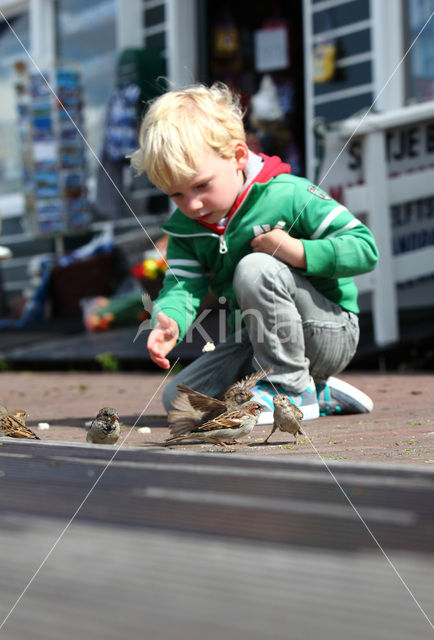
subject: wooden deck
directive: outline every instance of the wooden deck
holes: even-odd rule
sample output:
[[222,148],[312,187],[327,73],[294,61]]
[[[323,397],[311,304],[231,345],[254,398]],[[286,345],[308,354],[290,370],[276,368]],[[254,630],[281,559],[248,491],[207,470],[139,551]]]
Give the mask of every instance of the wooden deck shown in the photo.
[[434,472],[429,468],[330,462],[327,469],[320,461],[260,458],[133,448],[116,450],[112,447],[7,441],[0,449],[0,521],[3,553],[0,563],[0,631],[10,640],[53,640],[145,638],[156,640],[221,640],[286,640],[290,638],[376,640],[431,639],[433,614],[432,563],[434,547],[434,517],[432,507]]

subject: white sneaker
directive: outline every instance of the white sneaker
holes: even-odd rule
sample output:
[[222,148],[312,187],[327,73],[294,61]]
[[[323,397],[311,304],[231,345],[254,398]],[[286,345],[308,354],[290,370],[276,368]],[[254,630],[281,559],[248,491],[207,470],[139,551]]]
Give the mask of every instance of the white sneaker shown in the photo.
[[316,383],[317,397],[321,416],[345,414],[349,414],[368,413],[372,411],[374,404],[371,398],[355,387],[337,378],[330,377],[325,380]]

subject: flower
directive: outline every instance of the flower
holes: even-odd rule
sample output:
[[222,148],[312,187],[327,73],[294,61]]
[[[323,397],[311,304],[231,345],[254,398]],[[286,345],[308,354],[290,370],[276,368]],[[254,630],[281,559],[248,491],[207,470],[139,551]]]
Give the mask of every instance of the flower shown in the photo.
[[167,268],[167,264],[164,258],[146,258],[141,262],[132,267],[131,272],[137,279],[148,278],[154,280],[162,276]]

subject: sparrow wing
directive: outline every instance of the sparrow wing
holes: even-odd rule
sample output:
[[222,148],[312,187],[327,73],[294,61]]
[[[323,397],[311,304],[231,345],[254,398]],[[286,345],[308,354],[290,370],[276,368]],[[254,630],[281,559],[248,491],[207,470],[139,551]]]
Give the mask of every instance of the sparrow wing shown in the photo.
[[2,415],[0,418],[0,428],[3,432],[7,436],[15,438],[40,439],[32,430],[25,426],[23,421],[17,419],[10,415],[6,416]]
[[230,411],[222,414],[214,418],[199,426],[194,431],[199,433],[203,432],[212,431],[222,429],[235,428],[239,427],[245,414],[239,411]]
[[193,409],[203,414],[209,411],[221,409],[221,413],[226,410],[226,406],[223,401],[219,400],[207,395],[194,390],[183,384],[177,385],[177,387],[180,392],[172,402],[173,408],[181,410]]
[[297,407],[298,406],[293,405],[293,411],[294,417],[298,420],[302,420],[302,419],[304,416],[303,412]]
[[168,419],[170,431],[173,436],[183,435],[194,429],[199,425],[222,413],[227,410],[225,403],[212,397],[194,390],[184,384],[176,385],[180,392],[172,402],[173,409],[168,412]]
[[169,427],[170,433],[174,436],[182,435],[189,432],[197,426],[201,421],[202,414],[199,412],[193,412],[193,410],[179,410],[175,409],[169,411],[168,416]]
[[9,411],[8,415],[14,418],[18,421],[24,425],[25,425],[25,420],[28,416],[27,412],[25,410],[19,409],[14,409]]
[[271,372],[271,368],[267,368],[267,369],[254,372],[241,380],[236,382],[227,388],[222,397],[224,399],[228,394],[230,395],[241,392],[246,392],[250,390],[256,383]]
[[174,436],[182,435],[196,430],[200,428],[200,426],[222,414],[221,407],[205,413],[200,412],[188,411],[171,410],[168,414],[169,427],[170,433]]

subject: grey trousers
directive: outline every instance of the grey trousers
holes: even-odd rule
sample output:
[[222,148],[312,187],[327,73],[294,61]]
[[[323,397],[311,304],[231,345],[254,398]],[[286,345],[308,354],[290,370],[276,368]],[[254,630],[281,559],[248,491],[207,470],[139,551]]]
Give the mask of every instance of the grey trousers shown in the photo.
[[359,337],[358,315],[347,311],[329,300],[314,288],[307,279],[290,266],[267,254],[256,252],[247,255],[237,265],[234,276],[233,285],[240,308],[237,324],[239,328],[212,351],[205,353],[174,377],[163,392],[163,403],[166,409],[170,409],[172,400],[177,393],[176,385],[182,383],[209,395],[218,396],[232,383],[254,371],[272,367],[268,379],[293,394],[303,392],[309,384],[311,378],[322,380],[343,370],[351,360],[356,350]]

